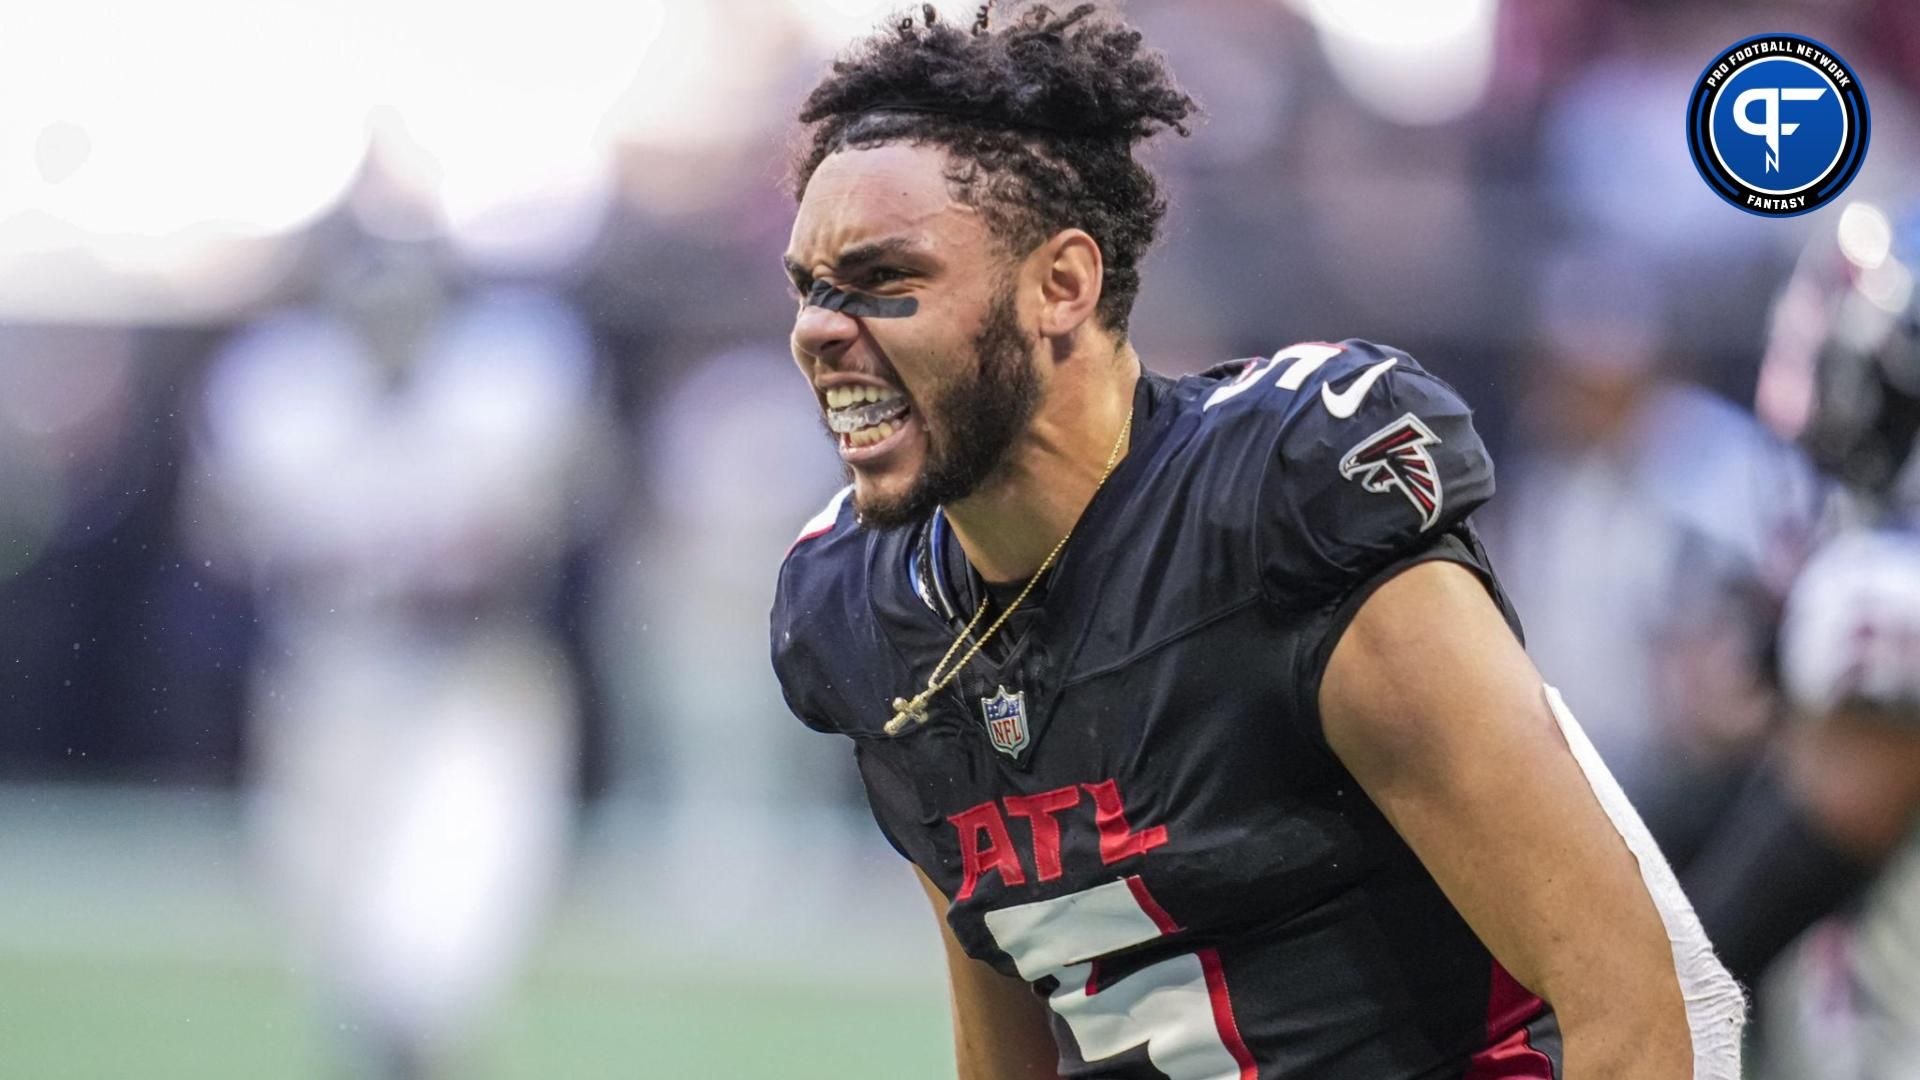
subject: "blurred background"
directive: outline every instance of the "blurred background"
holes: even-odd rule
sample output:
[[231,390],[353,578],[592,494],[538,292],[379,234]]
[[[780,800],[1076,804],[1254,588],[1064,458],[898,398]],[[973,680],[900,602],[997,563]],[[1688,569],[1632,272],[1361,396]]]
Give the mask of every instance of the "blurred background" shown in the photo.
[[[793,207],[782,180],[796,106],[835,51],[896,6],[867,0],[560,0],[476,7],[447,0],[10,2],[0,7],[0,866],[0,1075],[28,1077],[919,1077],[950,1070],[940,956],[924,900],[865,815],[846,748],[787,717],[767,664],[764,621],[781,552],[842,481],[784,344],[792,308],[779,264]],[[1474,401],[1503,478],[1485,527],[1542,665],[1682,863],[1781,712],[1766,669],[1781,598],[1806,553],[1819,484],[1752,415],[1772,303],[1803,247],[1840,226],[1839,205],[1788,221],[1753,218],[1714,198],[1688,161],[1681,120],[1693,79],[1720,47],[1762,31],[1811,34],[1856,66],[1872,102],[1872,151],[1850,195],[1896,207],[1915,195],[1920,7],[1903,0],[1724,3],[1630,0],[1137,0],[1124,7],[1208,110],[1194,137],[1150,149],[1173,205],[1132,325],[1148,365],[1175,374],[1302,340],[1363,336],[1406,348]]]

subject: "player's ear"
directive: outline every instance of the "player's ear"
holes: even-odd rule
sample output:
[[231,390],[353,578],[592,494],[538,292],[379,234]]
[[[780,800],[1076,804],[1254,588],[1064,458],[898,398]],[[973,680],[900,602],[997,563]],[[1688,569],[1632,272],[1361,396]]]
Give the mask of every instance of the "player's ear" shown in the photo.
[[1039,330],[1042,336],[1051,338],[1071,335],[1094,317],[1102,291],[1104,265],[1101,251],[1096,241],[1085,231],[1075,228],[1060,231],[1046,241],[1033,253],[1032,264],[1038,268],[1040,297]]

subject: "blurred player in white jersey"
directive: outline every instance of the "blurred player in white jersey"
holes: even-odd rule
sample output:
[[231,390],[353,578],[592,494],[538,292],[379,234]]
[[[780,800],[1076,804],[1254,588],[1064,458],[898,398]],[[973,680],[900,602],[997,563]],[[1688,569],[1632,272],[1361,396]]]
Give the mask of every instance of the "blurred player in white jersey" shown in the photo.
[[1784,610],[1779,645],[1781,684],[1796,719],[1770,771],[1749,791],[1736,828],[1697,865],[1699,913],[1730,968],[1761,989],[1762,1075],[1771,1080],[1896,1080],[1920,1077],[1920,678],[1920,456],[1913,453],[1920,428],[1920,214],[1898,225],[1873,206],[1855,203],[1839,215],[1838,229],[1811,248],[1779,302],[1760,387],[1759,411],[1776,429],[1795,437],[1837,482],[1828,538],[1795,581]]
[[1802,936],[1764,984],[1767,1077],[1782,1080],[1889,1080],[1920,1077],[1920,846],[1913,841],[1913,822],[1920,803],[1920,532],[1905,524],[1843,534],[1818,553],[1793,590],[1783,627],[1782,656],[1786,689],[1798,711],[1816,726],[1790,754],[1788,767],[1840,844],[1877,876],[1856,904]]
[[214,362],[197,447],[216,513],[200,514],[204,544],[247,568],[263,611],[261,661],[254,674],[248,773],[254,829],[303,974],[317,984],[348,1075],[404,1080],[471,1074],[464,1056],[486,1007],[503,992],[540,923],[565,856],[576,755],[576,705],[567,662],[547,622],[594,433],[593,357],[580,321],[554,298],[523,292],[484,293],[456,304],[440,294],[422,266],[367,273],[344,304],[272,315],[244,330]]

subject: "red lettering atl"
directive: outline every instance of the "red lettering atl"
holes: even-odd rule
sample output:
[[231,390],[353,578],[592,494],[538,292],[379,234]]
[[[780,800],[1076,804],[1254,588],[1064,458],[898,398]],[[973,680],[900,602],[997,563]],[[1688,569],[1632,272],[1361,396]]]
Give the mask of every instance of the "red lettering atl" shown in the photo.
[[1004,803],[1006,816],[1027,819],[1037,880],[1048,881],[1062,877],[1060,826],[1055,815],[1078,805],[1083,790],[1092,797],[1103,866],[1144,853],[1167,842],[1167,828],[1161,824],[1135,833],[1126,820],[1122,800],[1114,780],[1070,786],[1026,796],[1010,796],[971,807],[947,818],[957,830],[963,865],[963,880],[954,900],[965,900],[973,894],[984,872],[997,872],[1007,886],[1025,885],[1027,877],[999,806]]

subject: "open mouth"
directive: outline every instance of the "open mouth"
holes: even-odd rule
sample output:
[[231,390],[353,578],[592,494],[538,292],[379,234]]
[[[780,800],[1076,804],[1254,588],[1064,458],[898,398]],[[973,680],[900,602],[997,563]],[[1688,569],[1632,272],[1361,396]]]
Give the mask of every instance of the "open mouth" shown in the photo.
[[846,386],[827,390],[827,425],[837,435],[842,454],[875,447],[906,427],[912,412],[908,399],[895,389],[871,386]]

